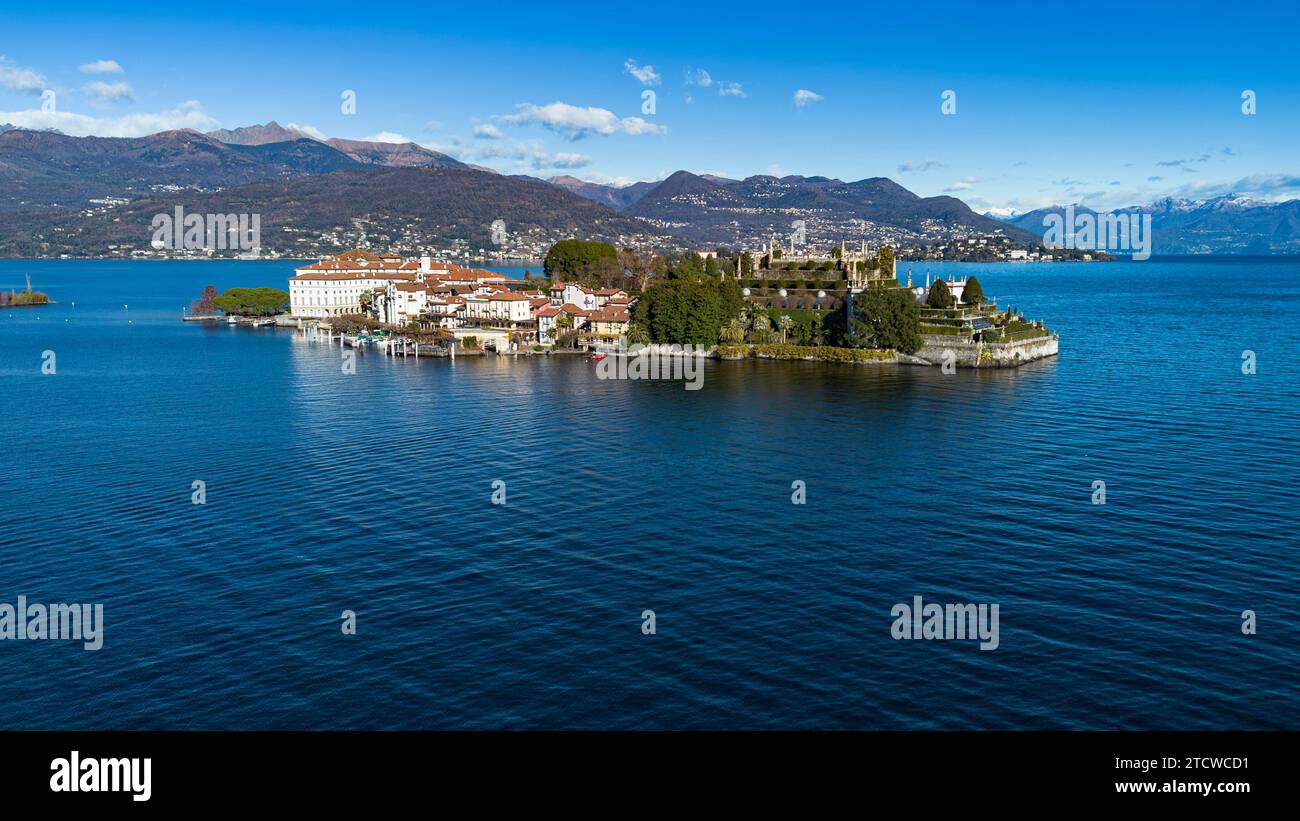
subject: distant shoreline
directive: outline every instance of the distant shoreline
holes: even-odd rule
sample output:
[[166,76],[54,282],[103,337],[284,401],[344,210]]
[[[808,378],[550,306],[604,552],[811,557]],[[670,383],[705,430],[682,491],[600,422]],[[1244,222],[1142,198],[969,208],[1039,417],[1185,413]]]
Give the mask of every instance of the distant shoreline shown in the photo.
[[[318,261],[318,257],[259,259],[239,259],[234,257],[197,259],[189,258],[162,259],[158,258],[84,257],[0,257],[0,262],[105,262],[128,263],[161,262],[189,262],[202,263],[225,262],[274,263],[308,263]],[[1193,255],[1185,254],[1165,255],[1153,254],[1147,261],[1137,261],[1120,256],[1107,260],[1093,260],[1089,262],[1127,262],[1248,261],[1277,261],[1300,260],[1300,254],[1288,255]],[[1071,262],[1085,262],[1081,260],[1059,260],[1047,262],[1039,260],[959,260],[915,259],[899,257],[898,263],[953,264],[957,263],[985,265],[1006,264],[1024,265],[1045,264],[1055,265]],[[543,264],[545,260],[522,260],[505,262],[490,261],[479,263],[487,267],[529,267]]]
[[[76,257],[0,257],[0,262],[10,261],[17,262],[66,262],[83,261],[136,263],[151,262],[193,262],[197,263],[232,262],[277,263],[281,262],[302,263],[317,262],[321,257],[292,258],[288,257],[249,259],[241,259],[237,257],[207,258],[166,258]],[[494,261],[469,260],[467,261],[489,267],[528,267],[532,265],[544,265],[543,259],[510,261],[505,263]]]

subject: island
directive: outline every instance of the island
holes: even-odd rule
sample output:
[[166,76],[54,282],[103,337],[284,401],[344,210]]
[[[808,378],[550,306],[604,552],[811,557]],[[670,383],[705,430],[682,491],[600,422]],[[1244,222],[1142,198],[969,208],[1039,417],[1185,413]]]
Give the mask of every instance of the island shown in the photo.
[[7,291],[0,291],[0,308],[7,307],[26,307],[52,304],[47,294],[33,290],[31,285],[30,274],[26,278],[26,288],[21,291],[15,291],[11,289]]
[[211,287],[188,319],[205,310],[252,318],[252,323],[288,326],[350,346],[375,345],[394,355],[453,356],[457,353],[625,355],[641,346],[687,346],[718,359],[777,359],[872,364],[933,365],[947,369],[1013,367],[1058,354],[1060,338],[1040,321],[1027,319],[1021,310],[989,300],[978,278],[914,280],[910,270],[902,282],[892,248],[839,245],[821,251],[785,249],[775,237],[766,249],[730,253],[696,250],[667,255],[597,241],[569,239],[553,243],[545,258],[542,275],[520,279],[427,256],[407,258],[397,253],[356,249],[297,268],[286,293],[275,289],[234,289],[219,297]]

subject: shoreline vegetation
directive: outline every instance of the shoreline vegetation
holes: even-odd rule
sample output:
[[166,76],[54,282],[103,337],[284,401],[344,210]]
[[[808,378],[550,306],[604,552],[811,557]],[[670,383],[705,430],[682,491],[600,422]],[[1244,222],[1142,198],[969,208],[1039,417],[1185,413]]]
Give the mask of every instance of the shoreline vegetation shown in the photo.
[[860,349],[825,346],[810,346],[787,344],[742,344],[738,345],[719,345],[714,351],[714,358],[732,361],[750,359],[783,360],[822,362],[836,362],[858,364],[894,364],[912,359],[893,350]]
[[190,319],[217,319],[231,316],[267,318],[278,316],[287,312],[289,308],[289,294],[283,290],[267,287],[245,288],[232,288],[220,294],[214,285],[209,284],[204,289],[199,300],[190,303],[185,314]]
[[21,291],[10,290],[6,291],[0,291],[0,308],[7,307],[30,307],[43,305],[54,304],[45,293],[32,290],[30,275],[27,275],[25,288]]

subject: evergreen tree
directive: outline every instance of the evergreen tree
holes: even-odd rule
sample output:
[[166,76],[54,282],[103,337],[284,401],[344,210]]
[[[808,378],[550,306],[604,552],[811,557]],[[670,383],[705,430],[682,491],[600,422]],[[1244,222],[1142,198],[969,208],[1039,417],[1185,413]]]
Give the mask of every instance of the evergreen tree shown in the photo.
[[927,305],[932,308],[942,308],[944,309],[953,307],[955,300],[945,282],[941,279],[936,279],[933,283],[927,297]]
[[894,266],[895,258],[891,248],[883,246],[878,250],[877,265],[882,276],[889,277],[894,277]]

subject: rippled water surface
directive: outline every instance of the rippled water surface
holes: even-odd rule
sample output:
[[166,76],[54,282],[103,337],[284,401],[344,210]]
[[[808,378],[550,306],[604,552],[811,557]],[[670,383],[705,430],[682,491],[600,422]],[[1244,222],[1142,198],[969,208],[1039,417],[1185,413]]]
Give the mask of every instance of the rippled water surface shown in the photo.
[[[0,311],[0,409],[8,432],[0,454],[0,601],[103,602],[107,635],[98,653],[55,641],[0,641],[0,728],[1300,728],[1300,565],[1297,561],[1300,261],[1158,261],[1113,264],[945,266],[946,272],[977,272],[987,292],[1061,332],[1061,356],[1012,371],[941,373],[935,369],[760,362],[708,363],[704,390],[686,392],[680,383],[597,381],[590,362],[562,358],[401,360],[362,351],[354,376],[341,373],[339,351],[281,330],[183,325],[178,313],[205,285],[282,285],[293,263],[1,262],[0,287],[21,286],[25,272],[60,305]],[[917,595],[933,602],[999,602],[1001,645],[891,639],[891,606]],[[358,613],[358,636],[340,635],[341,610]],[[1259,635],[1241,635],[1241,612],[1256,611]],[[192,480],[207,482],[207,505],[190,504]],[[641,635],[642,610],[657,612],[657,635]],[[807,505],[791,505],[793,481],[807,482]],[[496,479],[507,483],[507,505],[489,502]],[[1258,374],[1241,374],[1245,349],[1257,353]],[[57,375],[41,374],[43,351],[56,352]],[[1106,482],[1107,505],[1092,505],[1093,481]]]

